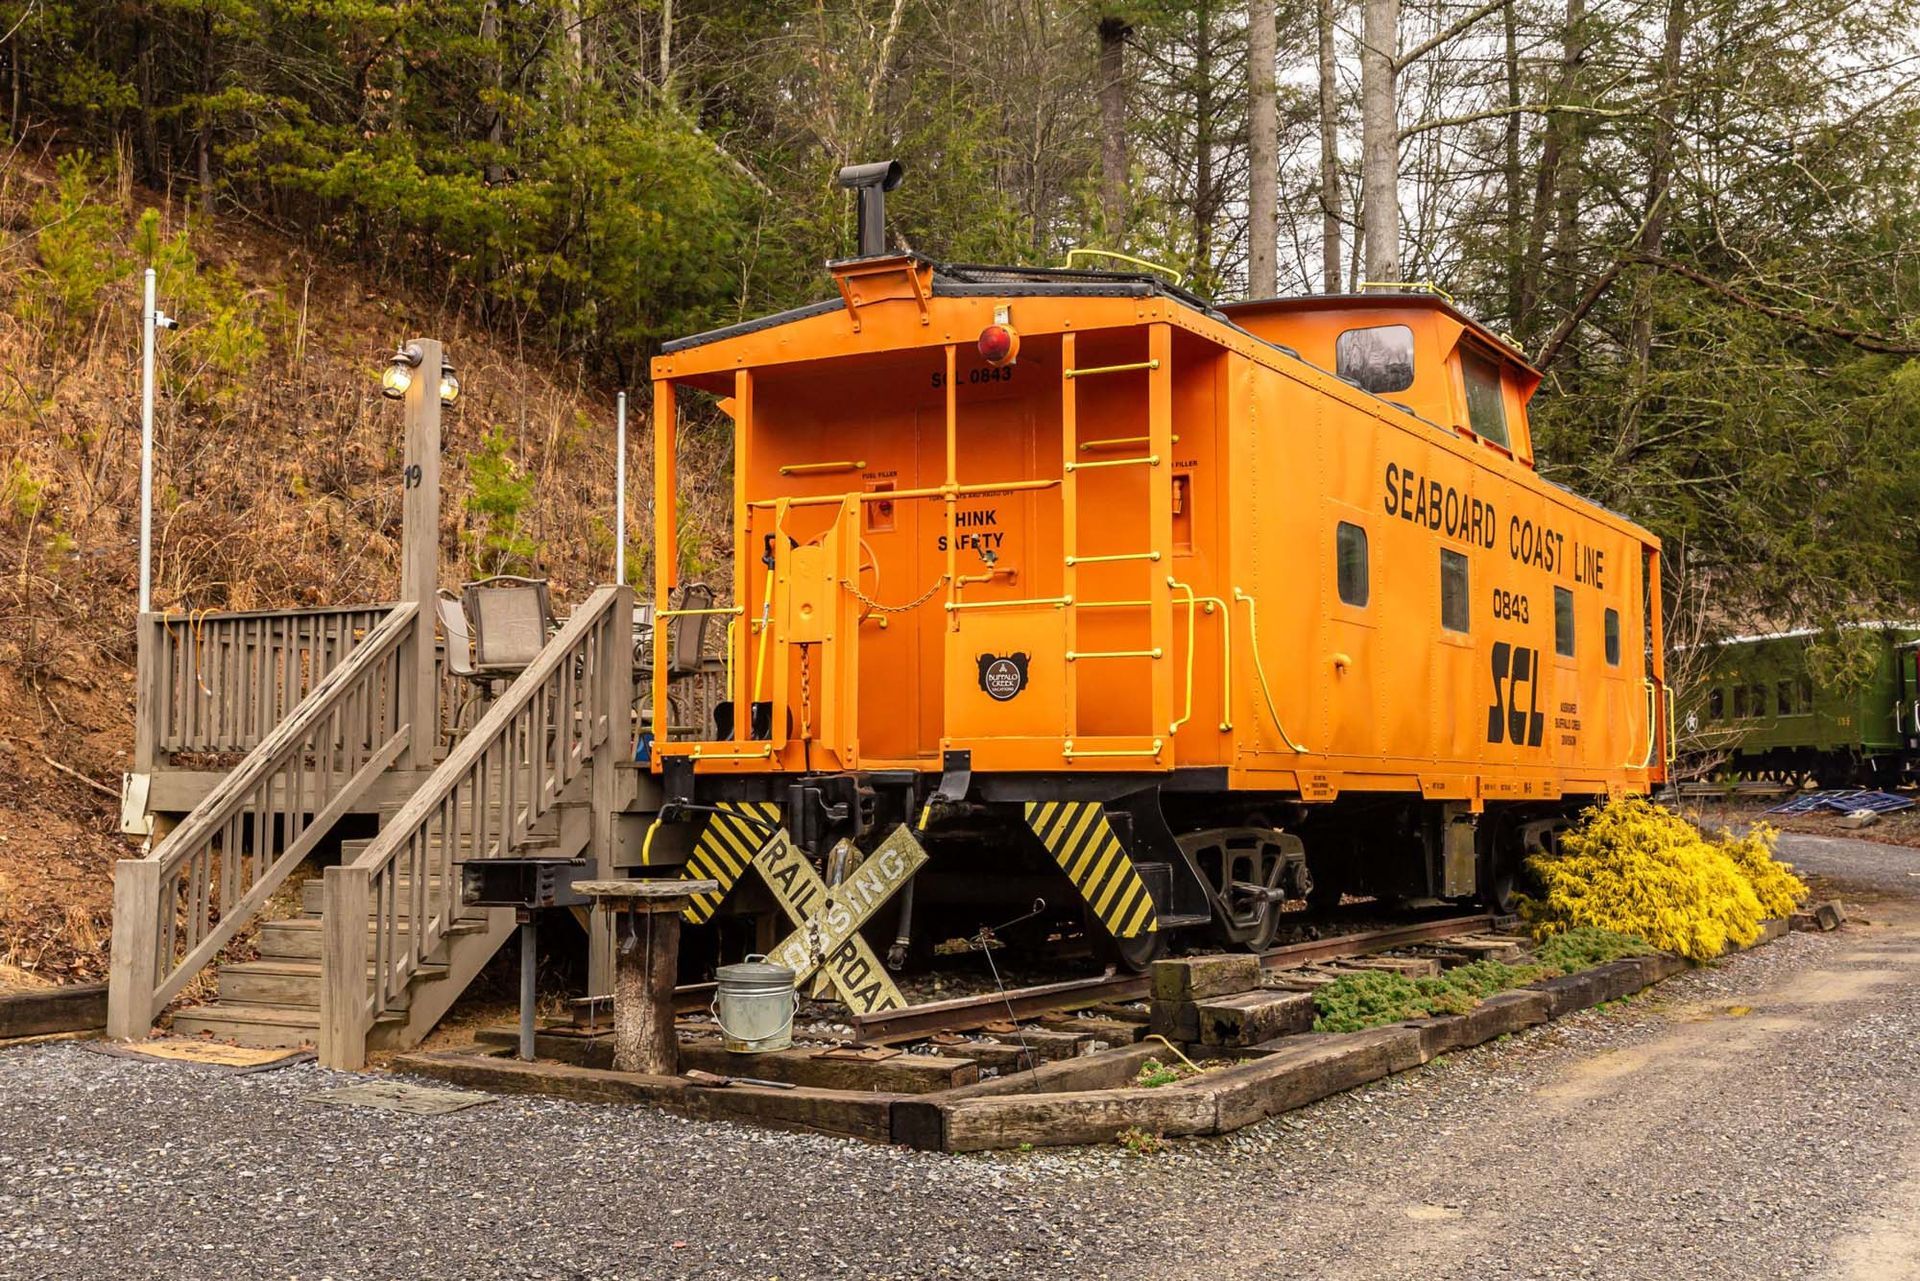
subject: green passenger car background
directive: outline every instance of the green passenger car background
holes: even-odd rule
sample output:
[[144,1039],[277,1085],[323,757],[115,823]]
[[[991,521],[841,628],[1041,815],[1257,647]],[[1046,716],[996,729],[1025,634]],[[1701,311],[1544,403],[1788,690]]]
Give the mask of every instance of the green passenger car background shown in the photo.
[[1822,634],[1811,630],[1736,638],[1707,647],[1695,667],[1701,674],[1680,704],[1681,742],[1692,773],[1709,777],[1774,781],[1791,785],[1892,787],[1920,782],[1920,623],[1874,623],[1849,626],[1841,640],[1864,657],[1841,676],[1821,657]]

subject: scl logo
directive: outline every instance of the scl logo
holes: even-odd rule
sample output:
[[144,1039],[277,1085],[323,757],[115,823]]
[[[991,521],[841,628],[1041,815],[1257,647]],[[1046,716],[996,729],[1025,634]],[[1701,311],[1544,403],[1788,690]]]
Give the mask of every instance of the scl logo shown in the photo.
[[[1529,647],[1516,647],[1502,641],[1494,644],[1491,655],[1494,700],[1489,709],[1487,742],[1497,744],[1509,739],[1516,745],[1537,747],[1543,742],[1544,714],[1538,710],[1539,651]],[[1521,708],[1521,686],[1528,686],[1528,707]]]
[[1029,655],[1023,652],[998,657],[990,653],[978,655],[979,683],[983,691],[997,701],[1009,701],[1023,690],[1027,682]]

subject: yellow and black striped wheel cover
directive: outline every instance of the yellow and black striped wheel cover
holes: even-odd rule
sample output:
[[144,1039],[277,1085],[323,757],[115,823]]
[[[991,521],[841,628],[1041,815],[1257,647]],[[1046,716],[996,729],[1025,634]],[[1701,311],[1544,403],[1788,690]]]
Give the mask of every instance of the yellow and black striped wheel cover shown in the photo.
[[[715,880],[719,886],[718,892],[694,895],[682,915],[689,923],[698,924],[709,921],[736,882],[744,875],[756,852],[764,846],[773,834],[766,824],[779,822],[779,806],[772,802],[720,802],[709,817],[684,868],[682,880]],[[758,821],[744,821],[741,814]]]
[[1157,919],[1150,894],[1110,824],[1100,803],[1099,802],[1030,802],[1025,805],[1025,820],[1113,937],[1127,939],[1158,930]]

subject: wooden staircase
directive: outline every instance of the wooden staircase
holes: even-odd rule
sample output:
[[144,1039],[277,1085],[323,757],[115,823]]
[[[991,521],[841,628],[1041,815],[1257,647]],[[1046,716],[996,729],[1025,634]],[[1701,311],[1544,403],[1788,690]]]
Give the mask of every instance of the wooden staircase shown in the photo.
[[[218,999],[176,1011],[171,1024],[177,1034],[204,1035],[249,1046],[290,1047],[318,1044],[323,976],[324,920],[324,882],[317,877],[302,884],[300,916],[260,923],[256,939],[259,960],[221,964],[217,969]],[[422,1040],[515,929],[515,913],[509,908],[466,910],[444,936],[432,959],[415,971],[407,991],[376,1019],[369,1041],[373,1048],[401,1047]],[[359,856],[371,840],[342,842],[343,861]],[[403,883],[397,910],[408,911],[411,886]],[[430,877],[429,890],[440,890],[442,877]],[[367,925],[370,936],[377,927],[370,910]]]
[[487,859],[597,861],[608,854],[618,793],[618,763],[632,756],[631,591],[609,587],[597,591],[399,805],[383,809],[377,837],[340,843],[340,863],[301,887],[301,914],[289,919],[259,920],[273,893],[414,740],[408,711],[433,628],[411,603],[397,607],[271,731],[149,855],[117,865],[109,1035],[143,1037],[173,998],[247,927],[254,924],[258,959],[217,965],[219,998],[174,1013],[173,1030],[263,1047],[314,1045],[329,1066],[359,1067],[370,1049],[403,1048],[423,1040],[517,925],[514,909],[470,907],[462,902],[460,865]]

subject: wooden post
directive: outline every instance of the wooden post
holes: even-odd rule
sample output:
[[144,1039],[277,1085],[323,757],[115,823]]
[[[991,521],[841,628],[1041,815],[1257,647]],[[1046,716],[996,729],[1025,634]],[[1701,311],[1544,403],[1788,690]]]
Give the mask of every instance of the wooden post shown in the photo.
[[619,795],[620,763],[632,760],[634,750],[633,679],[634,592],[628,586],[618,585],[604,628],[592,715],[606,718],[605,734],[594,748],[591,765],[590,796],[591,828],[588,851],[596,871],[609,875],[614,873],[615,826],[622,799]]
[[146,1037],[151,1030],[158,964],[157,943],[161,864],[151,859],[120,859],[115,866],[107,1032],[112,1040],[132,1040]]
[[632,879],[577,882],[574,889],[595,899],[596,910],[615,913],[614,1036],[613,1068],[617,1071],[671,1076],[678,1073],[678,1048],[674,1025],[673,992],[676,985],[680,916],[694,894],[715,893],[719,887],[714,881]]
[[[327,868],[324,875],[319,1043],[319,1060],[325,1067],[354,1071],[364,1068],[366,1060],[369,944],[368,927],[372,870],[348,865]],[[384,982],[384,976],[374,975],[376,989]]]
[[401,717],[414,729],[407,750],[408,768],[431,769],[437,737],[437,689],[433,642],[439,572],[440,428],[440,376],[443,354],[439,341],[417,338],[407,345],[418,349],[421,357],[405,396],[405,438],[402,479],[403,489],[402,567],[399,600],[415,602],[418,607],[403,669],[405,675]]

